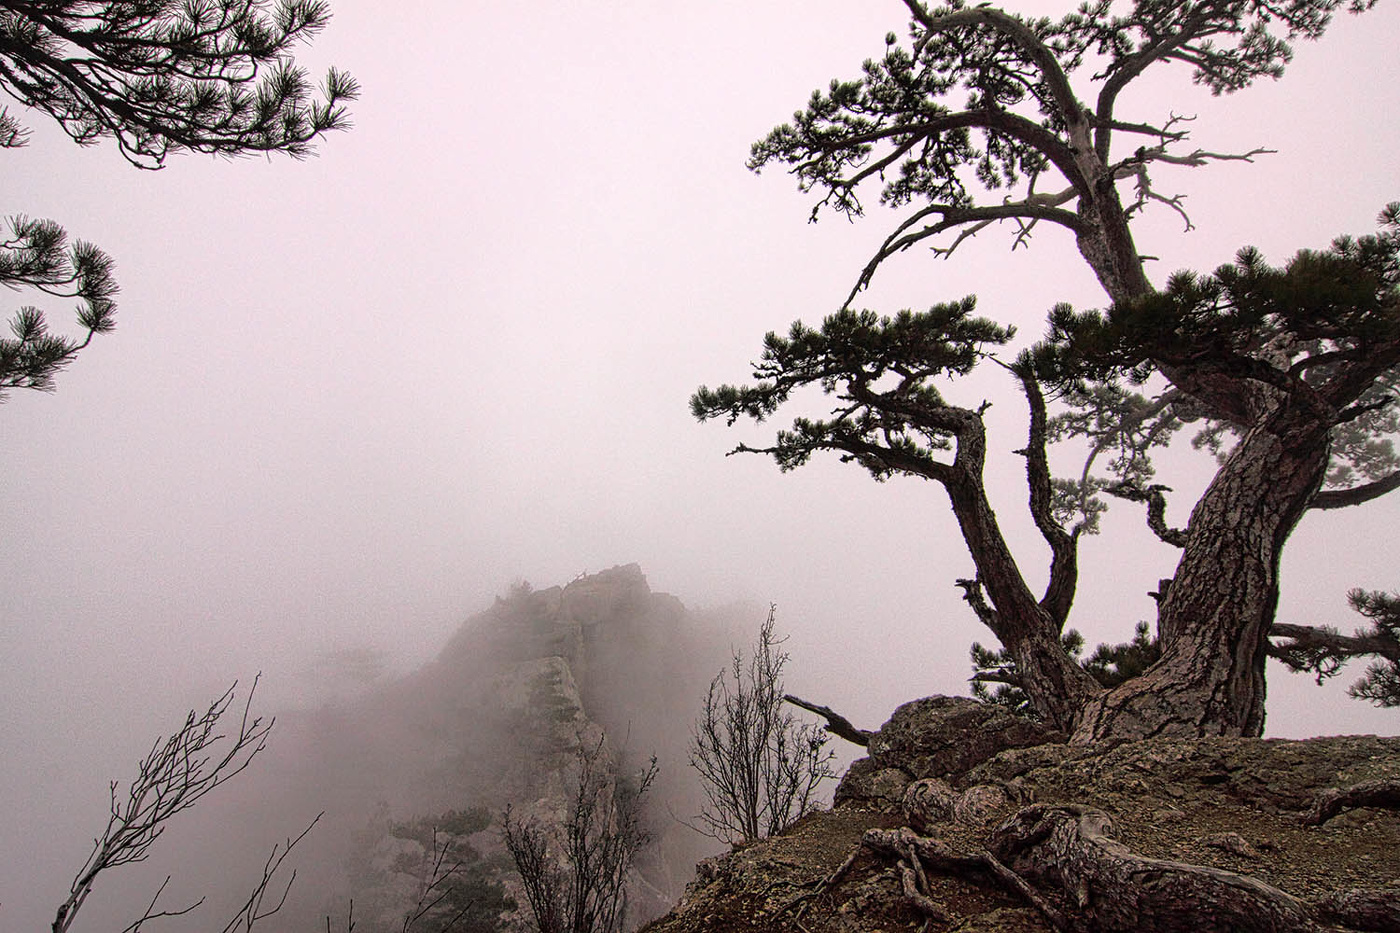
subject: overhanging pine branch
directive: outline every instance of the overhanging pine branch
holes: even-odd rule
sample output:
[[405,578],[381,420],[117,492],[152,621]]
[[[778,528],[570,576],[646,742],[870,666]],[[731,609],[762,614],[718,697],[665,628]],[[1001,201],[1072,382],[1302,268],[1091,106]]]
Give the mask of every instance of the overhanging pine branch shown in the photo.
[[1347,636],[1326,628],[1274,622],[1270,630],[1271,637],[1289,639],[1284,643],[1269,644],[1268,655],[1287,662],[1309,652],[1324,652],[1333,658],[1342,659],[1361,657],[1381,657],[1400,664],[1400,642],[1383,636],[1358,634]]
[[1400,471],[1396,471],[1380,480],[1371,483],[1345,489],[1319,491],[1310,503],[1310,509],[1337,509],[1362,504],[1380,497],[1400,487]]
[[1067,124],[1082,119],[1085,109],[1074,93],[1064,72],[1051,49],[1020,18],[988,6],[931,14],[919,0],[904,0],[914,18],[924,29],[928,35],[935,35],[971,25],[980,25],[994,30],[1013,42],[1035,66],[1045,80],[1061,119]]

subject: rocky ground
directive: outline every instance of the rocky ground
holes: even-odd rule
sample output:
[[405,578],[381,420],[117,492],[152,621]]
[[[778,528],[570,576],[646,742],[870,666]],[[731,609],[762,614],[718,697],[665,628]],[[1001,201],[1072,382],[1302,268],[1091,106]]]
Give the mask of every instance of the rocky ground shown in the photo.
[[[1069,746],[1000,711],[963,699],[933,698],[904,706],[870,741],[870,757],[853,764],[830,811],[811,814],[782,835],[704,862],[679,906],[645,929],[650,933],[788,930],[853,933],[902,930],[1049,931],[1082,929],[1221,930],[1349,929],[1400,930],[1400,746],[1400,739],[1356,736],[1294,741],[1245,739],[1157,740],[1104,749]],[[1359,786],[1371,791],[1322,822],[1314,806],[1327,789]]]

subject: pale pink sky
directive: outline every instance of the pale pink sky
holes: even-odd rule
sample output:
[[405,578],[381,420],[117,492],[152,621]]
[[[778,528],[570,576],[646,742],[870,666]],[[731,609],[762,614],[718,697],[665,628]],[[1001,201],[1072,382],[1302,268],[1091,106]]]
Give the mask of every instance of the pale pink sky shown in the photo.
[[[765,331],[832,311],[894,219],[881,209],[859,223],[805,223],[810,203],[781,172],[747,173],[747,147],[833,77],[851,77],[906,20],[899,0],[500,4],[334,0],[332,25],[301,57],[317,71],[334,62],[363,83],[351,132],[330,137],[311,161],[175,158],[164,172],[136,172],[108,144],[81,151],[39,116],[18,113],[35,131],[29,148],[5,153],[5,212],[52,218],[113,254],[122,288],[117,333],[97,339],[49,394],[17,393],[0,408],[0,528],[0,852],[31,851],[30,875],[0,879],[0,927],[44,922],[104,814],[106,788],[180,712],[261,669],[270,703],[316,695],[306,673],[319,653],[338,645],[385,647],[402,668],[431,656],[456,625],[520,576],[545,586],[618,563],[640,561],[652,584],[696,607],[742,599],[777,602],[793,657],[789,685],[873,728],[904,699],[966,690],[968,643],[984,638],[952,582],[971,569],[940,488],[908,480],[880,485],[831,457],[784,476],[768,460],[723,457],[732,444],[765,432],[694,423],[685,403],[697,384],[742,380]],[[1193,144],[1212,150],[1279,149],[1257,162],[1159,174],[1161,188],[1182,193],[1198,229],[1186,235],[1170,210],[1149,211],[1136,230],[1160,271],[1214,267],[1251,242],[1276,262],[1343,232],[1368,233],[1379,208],[1400,196],[1399,7],[1385,3],[1364,18],[1341,17],[1323,43],[1303,46],[1285,79],[1215,100],[1178,71],[1126,99],[1143,121],[1195,112]],[[981,311],[1036,337],[1053,302],[1102,303],[1069,238],[1048,229],[1014,255],[1006,232],[989,229],[948,263],[915,251],[888,265],[861,304],[885,311],[978,293]],[[1400,497],[1359,510],[1310,516],[1289,546],[1280,619],[1353,627],[1346,589],[1400,587],[1393,558]],[[1071,623],[1093,638],[1127,638],[1175,556],[1149,538],[1140,513],[1121,504],[1082,552],[1084,584]],[[1322,690],[1278,671],[1270,682],[1270,735],[1400,731],[1400,716],[1345,699],[1346,676]],[[1022,408],[1007,381],[991,370],[948,392],[954,402],[992,401],[994,493],[1031,566],[1042,559],[1021,504]],[[1183,511],[1206,474],[1184,453],[1164,475]],[[1059,14],[1071,4],[1011,4],[1012,9]]]

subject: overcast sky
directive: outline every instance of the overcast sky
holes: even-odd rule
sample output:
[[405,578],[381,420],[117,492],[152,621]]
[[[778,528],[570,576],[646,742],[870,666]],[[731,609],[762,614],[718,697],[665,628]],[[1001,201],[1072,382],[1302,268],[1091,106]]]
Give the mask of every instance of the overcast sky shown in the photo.
[[[686,401],[697,384],[744,380],[765,331],[834,311],[895,215],[806,224],[810,201],[777,169],[757,177],[743,168],[749,145],[834,77],[851,77],[906,20],[898,0],[500,3],[334,1],[332,24],[300,57],[316,71],[341,65],[364,85],[351,132],[329,137],[310,161],[178,157],[159,173],[132,170],[109,143],[81,150],[38,115],[17,113],[35,131],[29,148],[4,153],[4,212],[51,218],[114,256],[121,286],[117,333],[96,340],[48,395],[16,392],[0,411],[0,852],[28,851],[37,888],[0,877],[0,926],[53,909],[104,815],[106,787],[189,707],[262,670],[270,706],[324,694],[316,658],[334,647],[384,648],[400,670],[431,656],[455,626],[520,577],[542,587],[619,563],[640,561],[653,586],[698,607],[745,599],[776,602],[793,657],[789,686],[873,729],[904,699],[966,690],[967,646],[980,632],[952,582],[972,572],[941,489],[909,479],[880,485],[831,457],[784,476],[769,461],[723,454],[762,431],[693,422]],[[1257,161],[1157,174],[1160,189],[1184,194],[1196,231],[1158,207],[1135,228],[1159,283],[1175,268],[1211,269],[1251,243],[1276,262],[1343,232],[1368,233],[1381,206],[1400,196],[1399,7],[1385,4],[1363,18],[1342,17],[1320,44],[1303,46],[1285,79],[1215,100],[1177,70],[1126,96],[1123,115],[1146,121],[1196,113],[1192,144],[1215,151],[1280,150]],[[887,265],[861,303],[886,312],[979,293],[981,311],[1036,337],[1053,302],[1103,303],[1069,237],[1048,229],[1013,254],[1008,232],[991,228],[947,262],[914,251]],[[1347,588],[1399,588],[1392,554],[1400,497],[1355,510],[1309,516],[1286,555],[1281,620],[1352,627]],[[1081,592],[1071,623],[1093,638],[1128,638],[1175,555],[1151,539],[1139,511],[1117,504],[1101,537],[1084,542]],[[1043,576],[1044,556],[1022,511],[1023,410],[1013,386],[990,370],[948,394],[965,405],[991,399],[993,493],[1032,576]],[[1400,731],[1400,715],[1347,700],[1344,678],[1323,689],[1277,671],[1270,682],[1269,735]],[[1178,525],[1208,473],[1188,452],[1170,460]],[[1041,2],[1011,8],[1060,14],[1068,4]]]

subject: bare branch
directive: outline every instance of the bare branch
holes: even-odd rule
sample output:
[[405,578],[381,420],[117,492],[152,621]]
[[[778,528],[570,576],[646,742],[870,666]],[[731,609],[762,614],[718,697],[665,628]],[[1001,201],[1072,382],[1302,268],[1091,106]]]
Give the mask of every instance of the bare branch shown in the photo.
[[1277,154],[1277,150],[1261,147],[1242,153],[1219,153],[1198,149],[1183,155],[1173,155],[1163,146],[1148,150],[1143,155],[1144,160],[1150,162],[1160,162],[1191,167],[1197,167],[1220,161],[1242,161],[1252,163],[1257,155]]
[[651,841],[641,822],[641,802],[650,789],[657,772],[655,757],[640,773],[631,792],[623,792],[612,778],[612,758],[601,735],[595,744],[579,734],[576,755],[577,772],[563,824],[553,828],[534,820],[520,820],[507,806],[502,819],[502,838],[522,879],[539,933],[618,933],[624,927],[627,909],[626,882],[637,854]]
[[324,811],[319,814],[294,838],[289,837],[281,846],[274,845],[264,865],[261,877],[252,889],[245,902],[222,929],[220,933],[251,933],[257,923],[279,912],[285,903],[296,877],[296,871],[292,870],[284,885],[280,884],[281,892],[274,903],[265,903],[269,893],[274,890],[273,883],[284,862],[294,849],[312,830],[324,815]]
[[[158,739],[141,762],[124,798],[119,794],[117,781],[110,786],[110,811],[107,825],[72,883],[69,896],[58,909],[52,925],[53,933],[66,933],[90,895],[99,876],[110,869],[145,860],[173,817],[194,807],[208,794],[244,770],[263,749],[274,722],[251,714],[251,706],[260,675],[254,679],[238,721],[237,732],[226,735],[219,731],[233,707],[237,682],[203,712],[190,711],[182,727],[165,739]],[[320,820],[319,814],[299,835],[272,849],[258,883],[253,887],[245,903],[223,928],[221,933],[250,933],[256,923],[280,911],[295,878],[294,870],[273,901],[267,899],[285,859]],[[158,903],[170,879],[166,878],[141,914],[122,933],[137,933],[149,920],[186,914],[203,903],[203,899],[180,909],[162,909]]]
[[736,649],[728,666],[712,680],[699,720],[693,724],[689,760],[699,774],[707,802],[697,818],[706,834],[729,843],[743,843],[777,834],[813,808],[816,789],[833,774],[829,764],[834,754],[826,748],[827,739],[815,724],[806,723],[785,708],[781,674],[789,658],[774,631],[776,606],[771,606],[748,659]]
[[[1077,213],[1058,207],[1077,196],[1075,189],[1070,188],[1058,193],[1043,195],[1030,194],[1025,199],[996,205],[973,207],[933,203],[917,211],[898,225],[865,266],[842,306],[848,308],[859,292],[869,286],[878,267],[887,259],[921,241],[958,227],[968,227],[948,246],[934,249],[936,255],[948,258],[961,243],[989,225],[1003,220],[1046,221],[1055,223],[1077,233],[1083,229],[1083,223]],[[909,231],[931,216],[940,219],[913,232]],[[1028,231],[1023,227],[1014,245],[1023,243]]]
[[[1188,154],[1178,155],[1169,152],[1166,142],[1158,146],[1140,148],[1133,157],[1114,167],[1113,174],[1116,179],[1135,178],[1136,200],[1125,208],[1126,215],[1131,216],[1152,201],[1164,204],[1172,209],[1183,219],[1187,233],[1195,227],[1183,206],[1184,195],[1167,196],[1159,193],[1153,188],[1147,169],[1148,163],[1159,162],[1190,167],[1196,167],[1219,161],[1238,161],[1253,162],[1255,156],[1276,153],[1275,149],[1257,148],[1244,153],[1216,153],[1198,149]],[[1169,142],[1182,138],[1185,134],[1174,134]]]
[[783,700],[798,707],[821,716],[828,721],[825,730],[858,746],[866,747],[874,734],[872,731],[857,728],[845,717],[826,706],[812,703],[790,694],[783,694]]

